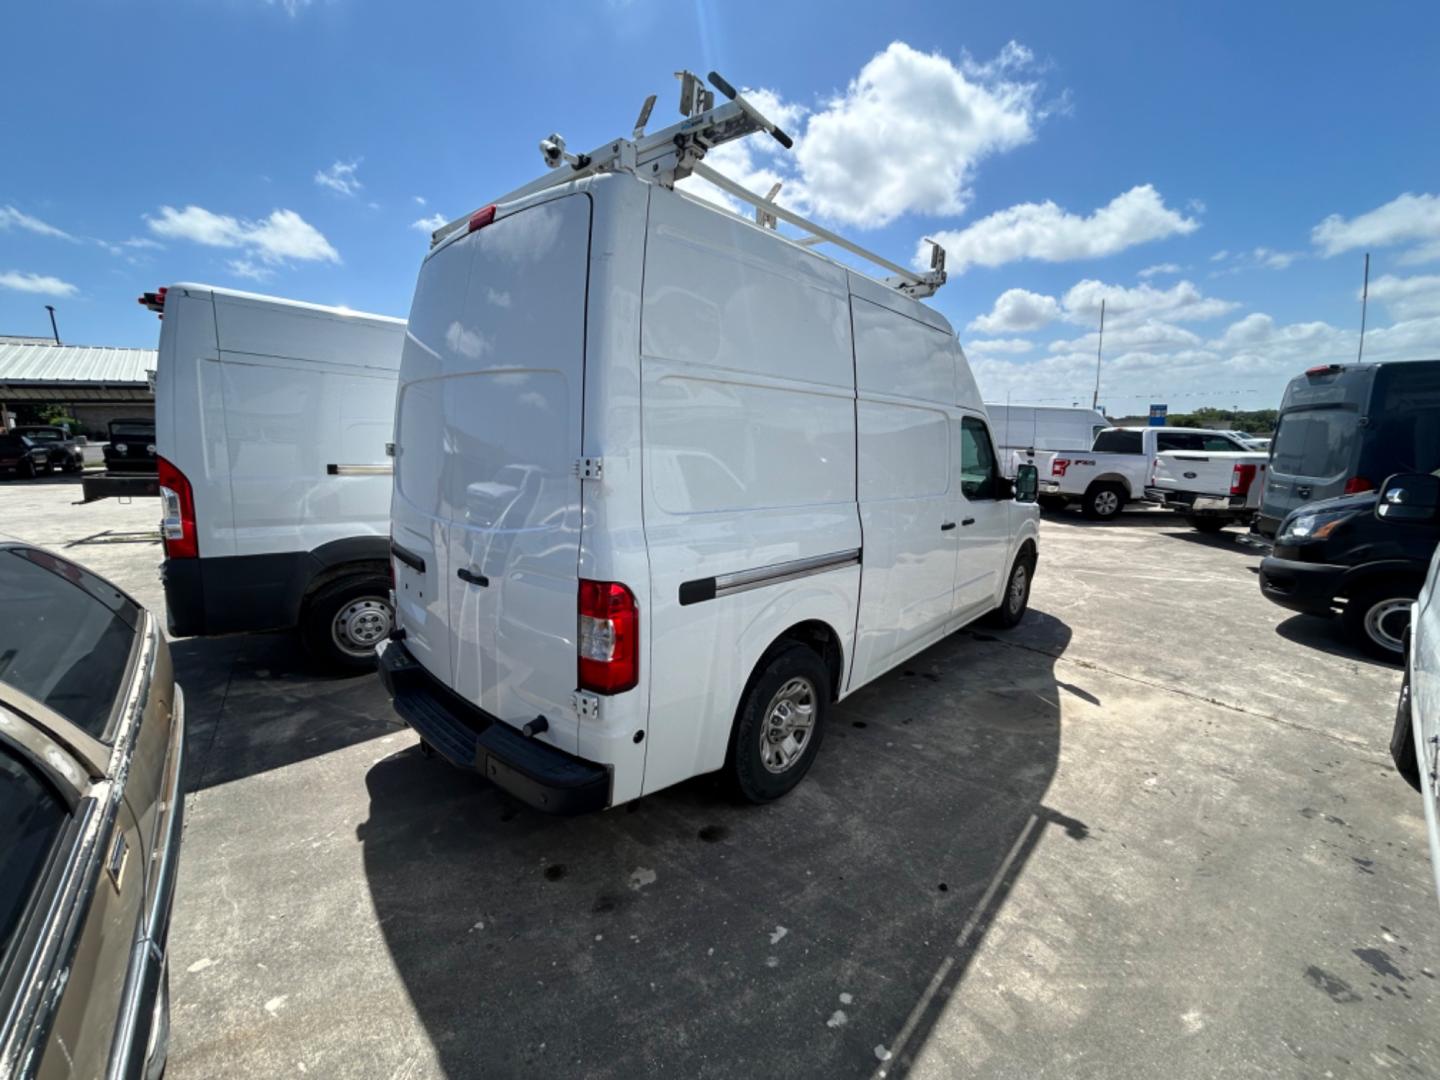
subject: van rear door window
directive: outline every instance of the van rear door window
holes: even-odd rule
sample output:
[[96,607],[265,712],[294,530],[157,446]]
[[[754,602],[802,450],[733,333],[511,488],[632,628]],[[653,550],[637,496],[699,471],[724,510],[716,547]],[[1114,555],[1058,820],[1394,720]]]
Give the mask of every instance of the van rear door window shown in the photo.
[[1344,472],[1349,464],[1357,429],[1357,414],[1351,410],[1338,408],[1293,410],[1283,414],[1274,440],[1272,470],[1289,476],[1330,477]]

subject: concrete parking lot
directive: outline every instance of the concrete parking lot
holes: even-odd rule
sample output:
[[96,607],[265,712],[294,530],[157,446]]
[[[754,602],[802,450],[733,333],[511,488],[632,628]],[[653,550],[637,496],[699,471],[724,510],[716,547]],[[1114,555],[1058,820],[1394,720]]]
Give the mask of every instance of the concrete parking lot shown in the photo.
[[[694,1076],[1137,1077],[1435,1075],[1440,1069],[1440,923],[1417,796],[1391,770],[1386,748],[1399,673],[1348,650],[1328,623],[1282,612],[1258,595],[1255,552],[1227,533],[1204,537],[1160,512],[1137,511],[1108,526],[1048,516],[1030,615],[1013,633],[960,632],[837,707],[817,766],[793,796],[768,808],[738,808],[705,778],[605,814],[561,821],[516,806],[476,778],[422,757],[373,678],[316,678],[289,634],[174,643],[190,710],[190,796],[170,955],[174,1037],[168,1077]],[[75,505],[77,482],[0,483],[0,530],[62,550],[160,608],[156,503]]]

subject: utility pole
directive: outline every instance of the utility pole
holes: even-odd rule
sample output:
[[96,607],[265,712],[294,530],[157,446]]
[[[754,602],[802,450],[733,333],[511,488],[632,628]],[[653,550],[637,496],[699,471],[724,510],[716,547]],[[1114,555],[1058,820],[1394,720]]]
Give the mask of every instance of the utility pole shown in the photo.
[[54,338],[55,344],[60,345],[61,343],[58,333],[55,314],[55,309],[53,305],[45,305],[46,309],[49,313],[50,318],[52,325],[52,334]]
[[1359,348],[1357,354],[1357,363],[1363,362],[1363,349],[1368,301],[1368,279],[1370,259],[1370,255],[1366,252],[1364,263],[1364,283],[1362,287],[1362,316],[1360,332]]
[[1100,384],[1101,368],[1101,358],[1103,347],[1103,332],[1106,300],[1102,297],[1099,328],[1099,340],[1097,346],[1097,364],[1095,388],[1092,400],[1092,410],[1098,410],[1098,396]]

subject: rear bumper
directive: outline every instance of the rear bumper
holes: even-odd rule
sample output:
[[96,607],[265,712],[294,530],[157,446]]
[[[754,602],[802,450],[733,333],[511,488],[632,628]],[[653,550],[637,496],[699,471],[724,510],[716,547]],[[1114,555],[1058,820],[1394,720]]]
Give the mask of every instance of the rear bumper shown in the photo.
[[1255,530],[1267,539],[1273,541],[1277,534],[1283,519],[1282,517],[1270,516],[1261,513],[1256,516]]
[[1040,479],[1038,482],[1038,493],[1048,495],[1056,495],[1061,494],[1061,486],[1059,482],[1054,480]]
[[389,640],[378,649],[380,677],[398,715],[438,753],[456,766],[478,772],[498,787],[533,808],[552,814],[575,815],[604,809],[611,803],[612,777],[608,767],[581,759],[518,731],[454,695],[413,659],[400,641]]
[[1336,598],[1348,567],[1319,563],[1302,562],[1269,556],[1262,560],[1259,575],[1261,592],[1266,598],[1283,607],[1308,614],[1329,615],[1336,610]]
[[1246,517],[1254,512],[1246,506],[1246,497],[1242,495],[1216,495],[1148,486],[1145,490],[1146,500],[1187,513],[1206,515],[1221,515],[1231,518]]

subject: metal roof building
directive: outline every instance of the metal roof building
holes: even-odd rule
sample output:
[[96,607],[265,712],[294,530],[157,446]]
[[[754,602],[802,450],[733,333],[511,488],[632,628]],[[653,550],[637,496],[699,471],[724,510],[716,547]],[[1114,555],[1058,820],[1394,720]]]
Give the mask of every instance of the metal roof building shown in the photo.
[[34,401],[76,403],[85,402],[153,402],[153,373],[156,367],[157,350],[149,349],[67,345],[59,345],[48,339],[0,336],[0,402]]

